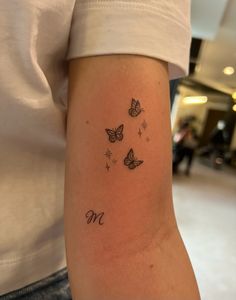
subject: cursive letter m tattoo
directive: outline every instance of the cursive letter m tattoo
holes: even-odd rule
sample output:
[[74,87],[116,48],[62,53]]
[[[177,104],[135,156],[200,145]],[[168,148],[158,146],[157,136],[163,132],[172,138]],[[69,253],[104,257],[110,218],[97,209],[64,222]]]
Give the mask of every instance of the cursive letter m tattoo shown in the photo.
[[90,224],[91,222],[95,223],[98,219],[98,224],[101,225],[105,224],[102,221],[103,215],[104,217],[104,212],[98,213],[98,214],[93,211],[94,210],[90,210],[86,213],[85,217],[86,215],[87,220],[87,224]]

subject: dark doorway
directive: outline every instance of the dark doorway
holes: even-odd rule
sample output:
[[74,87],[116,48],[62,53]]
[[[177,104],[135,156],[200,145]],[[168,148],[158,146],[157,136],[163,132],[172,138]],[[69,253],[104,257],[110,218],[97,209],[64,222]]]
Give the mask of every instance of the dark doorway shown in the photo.
[[223,120],[225,118],[226,112],[224,111],[210,109],[208,112],[204,129],[202,135],[200,139],[200,146],[203,146],[208,144],[210,135],[215,127],[216,127],[217,123],[219,120]]

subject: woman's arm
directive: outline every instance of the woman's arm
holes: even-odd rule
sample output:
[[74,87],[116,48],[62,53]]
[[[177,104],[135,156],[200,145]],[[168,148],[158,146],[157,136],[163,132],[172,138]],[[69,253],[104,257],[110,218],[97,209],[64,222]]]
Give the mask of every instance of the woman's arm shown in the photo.
[[171,190],[171,138],[167,63],[148,58],[130,55],[114,55],[77,59],[70,61],[69,90],[69,101],[65,185],[65,229],[68,269],[71,287],[74,300],[128,300],[132,299],[139,300],[194,300],[200,298],[191,265],[177,229],[173,209]]

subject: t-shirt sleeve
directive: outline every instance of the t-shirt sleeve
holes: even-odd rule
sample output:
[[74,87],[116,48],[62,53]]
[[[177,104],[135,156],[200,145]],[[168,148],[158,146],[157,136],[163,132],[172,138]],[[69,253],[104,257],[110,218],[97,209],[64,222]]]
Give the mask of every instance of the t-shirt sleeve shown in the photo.
[[190,5],[189,0],[170,0],[166,1],[160,0],[147,1],[139,0],[77,0],[75,4],[71,26],[68,54],[67,59],[90,56],[114,54],[131,54],[147,56],[168,62],[169,75],[170,79],[173,79],[187,75],[188,71],[189,57],[189,51],[191,38],[190,21]]

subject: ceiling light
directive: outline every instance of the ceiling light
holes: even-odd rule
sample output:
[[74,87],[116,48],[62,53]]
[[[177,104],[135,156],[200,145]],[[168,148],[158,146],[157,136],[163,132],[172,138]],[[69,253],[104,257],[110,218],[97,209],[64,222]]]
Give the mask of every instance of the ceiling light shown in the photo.
[[224,68],[223,71],[224,74],[230,76],[228,75],[232,75],[234,72],[234,68],[232,66],[228,66]]
[[235,101],[236,100],[236,91],[232,93],[232,97]]
[[236,112],[236,104],[234,104],[232,108],[232,110]]
[[183,99],[183,103],[186,104],[203,104],[207,102],[208,100],[209,99],[205,96],[189,96],[191,97],[186,97]]

